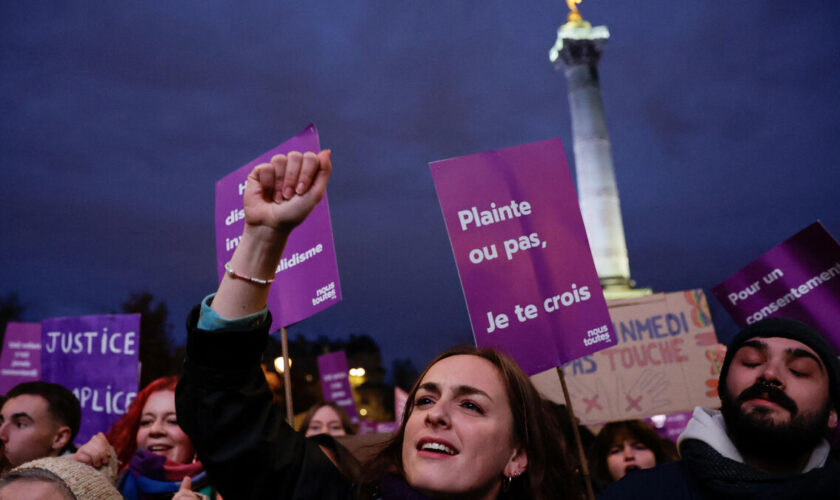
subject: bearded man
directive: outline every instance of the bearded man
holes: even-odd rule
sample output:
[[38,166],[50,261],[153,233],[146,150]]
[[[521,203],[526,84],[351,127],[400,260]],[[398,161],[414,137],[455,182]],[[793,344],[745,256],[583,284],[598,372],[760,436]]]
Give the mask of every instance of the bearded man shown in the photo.
[[697,407],[678,443],[682,460],[630,474],[607,489],[599,498],[740,499],[840,499],[840,463],[824,437],[837,426],[837,412],[840,407],[840,367],[836,351],[818,332],[798,321],[785,318],[770,318],[755,323],[745,328],[730,342],[719,379],[720,411]]

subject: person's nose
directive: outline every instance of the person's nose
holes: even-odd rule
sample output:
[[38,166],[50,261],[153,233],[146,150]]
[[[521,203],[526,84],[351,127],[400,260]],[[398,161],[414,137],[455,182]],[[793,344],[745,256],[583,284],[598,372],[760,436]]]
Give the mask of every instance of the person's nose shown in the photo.
[[434,406],[426,413],[426,421],[428,425],[448,427],[450,424],[450,420],[448,408],[445,402],[439,401],[434,404]]
[[152,424],[149,430],[150,435],[155,436],[160,436],[165,435],[165,430],[161,420],[155,420]]
[[8,440],[8,427],[9,423],[7,422],[3,422],[5,423],[0,424],[0,440],[4,445]]
[[760,373],[759,374],[759,379],[771,385],[782,386],[783,382],[780,376],[781,370],[779,365],[778,367],[778,362],[771,360],[764,364]]
[[626,461],[630,461],[634,459],[635,455],[631,446],[627,445],[624,445],[623,450],[624,448],[624,457]]

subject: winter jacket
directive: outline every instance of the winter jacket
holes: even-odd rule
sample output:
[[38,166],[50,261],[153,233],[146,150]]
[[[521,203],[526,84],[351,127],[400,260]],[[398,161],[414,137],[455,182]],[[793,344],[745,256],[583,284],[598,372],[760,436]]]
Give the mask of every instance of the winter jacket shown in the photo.
[[745,464],[739,452],[726,433],[725,425],[718,411],[698,407],[679,441],[682,460],[631,473],[609,487],[598,496],[599,500],[627,499],[644,499],[648,500],[665,499],[741,499],[746,500],[793,499],[840,499],[840,462],[830,455],[830,449],[827,443],[821,443],[812,453],[808,463],[800,474],[784,475],[767,473],[753,468]]

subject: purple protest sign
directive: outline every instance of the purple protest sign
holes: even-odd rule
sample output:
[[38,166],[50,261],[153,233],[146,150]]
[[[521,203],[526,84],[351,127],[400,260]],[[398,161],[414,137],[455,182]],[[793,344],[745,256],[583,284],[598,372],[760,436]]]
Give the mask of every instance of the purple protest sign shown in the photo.
[[[277,270],[277,278],[283,285],[272,287],[267,302],[273,317],[272,329],[277,329],[300,321],[341,301],[341,294],[327,194],[309,215],[306,220],[293,231],[289,238]],[[217,182],[215,216],[218,277],[222,278],[224,274],[224,264],[229,261],[241,237],[244,225],[243,195],[248,175],[257,164],[270,162],[273,156],[293,151],[306,152],[320,152],[319,138],[316,127],[310,124],[298,135],[261,155]]]
[[680,413],[655,415],[644,420],[654,428],[657,433],[661,438],[670,440],[676,442],[679,437],[685,429],[692,415],[692,412],[678,412]]
[[41,323],[23,323],[9,322],[5,330],[2,354],[0,358],[0,394],[4,394],[18,384],[30,381],[40,380],[41,354]]
[[42,359],[42,380],[62,385],[73,391],[82,406],[82,425],[75,442],[84,443],[99,431],[105,432],[127,409],[136,396],[138,385],[138,363],[140,314],[108,315],[54,318],[43,320],[41,326]]
[[527,145],[430,163],[430,167],[455,257],[477,345],[499,348],[511,355],[528,374],[534,374],[616,344],[606,304],[594,266],[571,177],[560,140],[553,139]]
[[346,355],[343,350],[318,356],[317,360],[321,383],[323,396],[326,401],[334,402],[348,413],[353,423],[357,424],[359,421],[348,376],[348,365]]
[[800,320],[819,330],[840,352],[840,245],[819,222],[815,222],[764,254],[712,289],[712,292],[741,328],[766,317],[788,317]]

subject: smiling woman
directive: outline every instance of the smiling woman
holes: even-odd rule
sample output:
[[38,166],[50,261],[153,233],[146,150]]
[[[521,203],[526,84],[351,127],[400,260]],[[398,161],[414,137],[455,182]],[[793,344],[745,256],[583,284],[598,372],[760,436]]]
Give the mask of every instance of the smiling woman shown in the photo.
[[541,399],[528,378],[510,358],[494,350],[480,350],[470,347],[452,349],[442,354],[428,366],[409,396],[399,431],[372,461],[364,466],[358,484],[342,476],[314,442],[287,426],[258,365],[272,319],[265,308],[269,290],[288,235],[322,199],[331,169],[329,151],[318,154],[294,152],[273,157],[270,163],[260,164],[250,173],[244,195],[245,230],[229,265],[239,274],[226,273],[216,294],[204,300],[188,319],[189,332],[184,374],[177,391],[178,418],[224,498],[394,498],[517,499],[562,498],[572,484],[560,458],[554,456],[550,467],[545,452],[544,418]]
[[215,493],[201,463],[195,460],[195,454],[191,441],[178,424],[175,408],[175,391],[178,381],[177,377],[166,377],[157,379],[141,390],[125,415],[112,426],[107,435],[108,442],[112,443],[124,468],[117,482],[117,487],[126,499],[145,498],[149,494],[156,494],[155,498],[171,498],[178,492],[185,477],[189,477],[194,491],[213,497]]
[[464,346],[447,350],[430,363],[409,395],[402,424],[398,432],[376,459],[366,467],[363,479],[372,485],[379,478],[395,472],[414,489],[430,497],[499,498],[562,498],[573,495],[574,483],[562,460],[554,456],[549,467],[544,444],[550,438],[544,434],[543,417],[540,397],[525,374],[509,357],[495,350]]

